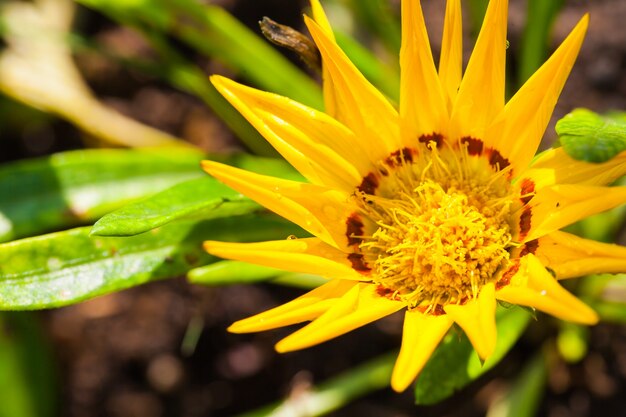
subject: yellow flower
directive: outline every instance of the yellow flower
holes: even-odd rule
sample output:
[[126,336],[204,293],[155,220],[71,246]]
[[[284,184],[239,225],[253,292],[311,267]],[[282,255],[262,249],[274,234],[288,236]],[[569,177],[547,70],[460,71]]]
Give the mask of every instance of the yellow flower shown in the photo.
[[213,176],[310,232],[316,237],[244,244],[206,241],[206,250],[217,256],[327,277],[329,282],[282,306],[234,323],[229,330],[237,333],[261,331],[307,321],[313,321],[276,344],[278,352],[294,351],[320,343],[403,309],[405,313],[402,346],[390,381],[395,391],[403,391],[415,378],[454,322],[463,329],[482,360],[492,355],[496,341],[495,308],[498,301],[531,307],[562,319],[585,324],[597,323],[597,314],[564,289],[557,280],[598,272],[626,271],[626,248],[590,241],[559,231],[562,227],[626,201],[626,187],[605,186],[626,172],[626,153],[599,165],[572,160],[560,149],[553,149],[532,160],[561,90],[578,53],[589,22],[585,15],[553,55],[505,105],[504,101],[507,0],[492,0],[467,68],[462,76],[461,0],[448,0],[439,69],[435,69],[419,0],[402,0],[401,86],[398,110],[362,76],[337,45],[318,0],[311,0],[314,19],[304,18],[323,58],[325,114],[280,96],[259,91],[214,75],[212,83],[310,183],[306,184],[260,175],[206,160],[203,167]]

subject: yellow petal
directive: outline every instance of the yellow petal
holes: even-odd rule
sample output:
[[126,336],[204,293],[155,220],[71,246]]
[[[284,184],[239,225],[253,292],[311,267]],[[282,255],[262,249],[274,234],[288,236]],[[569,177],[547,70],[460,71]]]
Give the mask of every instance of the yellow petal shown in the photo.
[[534,255],[530,254],[522,258],[520,267],[516,275],[511,278],[510,284],[500,289],[496,293],[497,299],[510,303],[525,306],[532,307],[561,319],[578,323],[591,325],[598,323],[598,316],[594,311],[562,287],[555,278],[551,275]]
[[495,287],[493,283],[484,285],[478,297],[469,301],[463,305],[448,305],[443,308],[449,316],[455,322],[464,330],[475,349],[481,359],[485,360],[489,358],[495,349],[497,332],[496,327],[495,312],[496,308]]
[[285,218],[295,223],[327,243],[339,248],[343,248],[347,246],[345,219],[356,209],[348,203],[348,194],[315,185],[280,179],[268,176],[261,175],[212,161],[203,161],[202,166],[209,173],[224,183]]
[[[508,0],[491,0],[488,6],[482,27],[459,89],[452,111],[451,134],[452,140],[467,136],[480,139],[485,137],[485,130],[495,117],[502,109],[504,105],[506,37]],[[491,142],[486,144],[492,146]]]
[[364,276],[355,271],[351,266],[346,254],[316,238],[291,239],[253,243],[236,243],[212,241],[205,242],[204,246],[205,250],[213,255],[224,258],[242,261],[298,273],[307,273],[319,275],[329,278],[363,280]]
[[391,300],[378,294],[376,285],[370,284],[357,284],[327,311],[311,323],[277,343],[276,350],[282,353],[309,347],[339,336],[374,321],[391,314],[406,306],[403,302]]
[[539,239],[535,254],[545,266],[549,267],[556,275],[557,279],[564,279],[599,273],[626,273],[626,247],[613,244],[609,244],[581,238],[565,232],[555,231]]
[[602,185],[608,185],[620,177],[626,174],[626,151],[603,163],[591,163],[583,161],[579,161],[572,158],[561,148],[556,148],[541,153],[530,169],[523,173],[522,176],[534,182],[536,191],[548,185],[559,184]]
[[448,118],[448,113],[444,94],[435,67],[423,16],[419,0],[405,0],[401,2],[402,8],[402,42],[400,54],[401,79],[400,94],[400,114],[402,135],[405,146],[414,146],[418,138],[423,135],[429,135],[435,133],[447,135],[446,129]]
[[373,86],[369,83],[332,39],[323,30],[318,24],[305,16],[305,22],[321,53],[323,62],[329,73],[334,89],[334,95],[337,105],[334,117],[355,133],[364,146],[368,147],[366,151],[371,160],[381,160],[400,148],[398,121],[398,115],[396,111],[382,94]]
[[245,319],[237,321],[228,328],[228,331],[235,333],[241,333],[258,332],[312,320],[320,316],[329,309],[345,294],[357,284],[355,281],[331,280],[331,281],[285,304]]
[[319,1],[320,0],[310,0],[311,7],[314,21],[317,23],[324,32],[330,39],[334,40],[334,36],[332,28],[324,11]]
[[608,187],[564,184],[546,187],[538,191],[531,202],[532,206],[529,231],[523,241],[527,241],[535,239],[562,228],[589,216],[612,208],[626,202],[626,187]]
[[399,355],[394,367],[391,379],[391,386],[397,392],[402,392],[412,383],[421,371],[432,354],[452,324],[452,320],[446,315],[433,316],[429,315],[425,315],[418,311],[406,311],[403,329],[402,343]]
[[336,188],[350,190],[359,184],[364,176],[372,170],[371,165],[361,152],[354,152],[361,147],[354,134],[329,116],[282,96],[257,90],[237,83],[224,77],[212,76],[211,81],[222,95],[300,172],[311,182]]
[[558,98],[580,49],[588,24],[588,15],[585,15],[551,57],[520,89],[507,104],[504,109],[488,129],[485,140],[499,150],[502,155],[508,159],[517,172],[527,167],[534,155],[548,123]]
[[[337,99],[335,95],[335,90],[330,73],[325,63],[323,61],[322,66],[323,92],[325,105],[325,112],[333,117],[337,117]],[[334,41],[335,39],[332,28],[322,7],[318,0],[311,0],[311,5],[313,18],[330,40]]]
[[462,67],[463,53],[462,42],[463,38],[462,31],[462,23],[461,0],[447,0],[441,50],[439,65],[439,75],[440,81],[447,98],[447,103],[448,111],[452,112],[452,103],[454,103],[462,77]]

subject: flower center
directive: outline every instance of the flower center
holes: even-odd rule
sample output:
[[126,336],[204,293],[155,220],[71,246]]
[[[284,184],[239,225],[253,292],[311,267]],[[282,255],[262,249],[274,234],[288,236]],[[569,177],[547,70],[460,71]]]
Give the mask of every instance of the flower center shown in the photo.
[[484,284],[495,281],[498,275],[509,263],[509,251],[512,246],[510,223],[512,200],[509,183],[502,171],[493,170],[487,163],[477,163],[476,158],[468,158],[467,152],[447,150],[441,155],[432,143],[423,153],[409,162],[402,160],[382,181],[375,195],[360,193],[362,213],[373,222],[372,232],[363,236],[359,249],[372,270],[372,280],[407,303],[409,307],[431,311],[439,306],[454,303],[461,303],[476,296]]

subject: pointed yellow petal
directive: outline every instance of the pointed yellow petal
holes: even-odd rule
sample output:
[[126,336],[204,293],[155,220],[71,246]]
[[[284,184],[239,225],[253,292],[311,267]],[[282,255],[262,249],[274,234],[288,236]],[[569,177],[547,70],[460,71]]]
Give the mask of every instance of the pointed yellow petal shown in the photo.
[[350,190],[360,183],[363,177],[372,170],[371,165],[361,152],[354,152],[361,147],[353,133],[327,115],[284,97],[254,89],[220,76],[212,76],[211,81],[218,90],[297,170],[314,183]]
[[463,305],[450,305],[443,307],[447,314],[464,330],[475,349],[481,359],[485,360],[489,358],[495,349],[497,332],[496,327],[495,313],[496,307],[495,286],[492,282],[484,286],[477,298],[469,301]]
[[446,6],[442,43],[439,64],[439,76],[442,87],[446,94],[448,111],[452,112],[452,104],[455,101],[462,77],[462,67],[463,53],[462,42],[463,38],[462,31],[462,23],[461,0],[448,0]]
[[546,187],[538,191],[530,204],[532,205],[529,230],[523,241],[527,241],[535,239],[562,228],[589,216],[612,208],[626,202],[626,187],[608,187],[564,184]]
[[376,285],[370,284],[357,284],[326,312],[311,323],[282,340],[276,346],[276,350],[281,353],[306,348],[323,342],[346,333],[371,322],[391,314],[403,308],[406,304],[380,296],[377,292]]
[[[333,84],[331,75],[325,63],[323,61],[322,66],[323,92],[325,105],[325,112],[333,117],[337,117],[337,98],[335,95],[335,88]],[[311,7],[314,21],[317,23],[329,39],[333,41],[335,40],[334,34],[332,28],[322,7],[318,0],[311,0]]]
[[402,343],[399,355],[394,367],[391,379],[391,385],[395,392],[402,392],[412,383],[421,371],[432,354],[452,324],[452,320],[446,315],[435,316],[425,315],[418,311],[406,311],[403,329]]
[[517,172],[526,168],[534,155],[548,123],[558,98],[580,49],[588,24],[588,15],[585,15],[551,57],[522,87],[509,102],[493,123],[488,129],[485,139],[487,143],[491,143],[510,161]]
[[224,258],[242,261],[298,273],[307,273],[319,275],[329,278],[363,280],[364,276],[355,271],[351,266],[346,254],[316,238],[304,238],[291,240],[271,241],[255,243],[236,243],[212,241],[205,242],[204,246],[205,250],[213,255]]
[[546,186],[557,184],[604,185],[610,184],[618,178],[626,174],[626,151],[603,163],[592,163],[576,160],[572,158],[561,148],[555,148],[542,153],[529,169],[522,174],[522,178],[527,178],[535,184],[535,189],[538,190]]
[[285,180],[258,174],[211,161],[203,161],[202,166],[210,174],[229,186],[233,188],[283,217],[295,223],[327,243],[339,248],[343,248],[347,246],[345,219],[357,209],[349,204],[347,194],[316,185]]
[[334,96],[337,103],[335,117],[355,133],[364,146],[368,146],[367,153],[371,160],[381,160],[400,148],[398,121],[398,115],[396,111],[382,94],[373,86],[369,83],[332,39],[323,30],[318,24],[305,16],[305,22],[319,49],[325,66],[328,70],[334,89]]
[[401,2],[402,8],[402,42],[400,54],[401,79],[400,94],[400,114],[402,135],[405,146],[414,146],[418,138],[423,135],[429,135],[435,133],[447,135],[446,131],[448,116],[445,98],[434,64],[431,49],[419,0],[405,0]]
[[456,139],[467,136],[480,139],[485,137],[485,130],[495,117],[502,109],[504,105],[506,38],[508,0],[491,0],[489,4],[482,27],[462,81],[453,108],[451,126],[451,139]]
[[539,239],[535,255],[556,274],[557,279],[564,279],[599,273],[626,273],[626,247],[589,240],[561,231],[555,231]]
[[310,0],[311,7],[314,21],[317,23],[324,32],[330,39],[334,40],[334,36],[332,28],[324,11],[319,1],[320,0]]
[[282,327],[315,319],[332,307],[339,299],[357,284],[355,281],[332,280],[331,281],[285,304],[245,319],[237,321],[228,328],[228,331],[235,333],[242,333],[257,332]]
[[516,275],[511,278],[510,284],[500,289],[496,293],[497,299],[510,303],[534,308],[564,320],[590,325],[598,323],[598,316],[594,311],[562,287],[555,278],[551,275],[534,255],[530,254],[522,258],[520,267]]

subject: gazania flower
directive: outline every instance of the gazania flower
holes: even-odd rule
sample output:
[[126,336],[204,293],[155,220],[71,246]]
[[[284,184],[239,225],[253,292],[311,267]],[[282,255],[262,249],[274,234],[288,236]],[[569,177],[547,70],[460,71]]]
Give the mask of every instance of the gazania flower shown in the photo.
[[281,96],[259,91],[218,76],[211,78],[216,87],[309,182],[305,183],[274,178],[207,161],[203,166],[210,174],[311,233],[315,237],[256,243],[206,242],[206,250],[217,256],[330,278],[327,283],[286,304],[232,324],[230,332],[253,332],[312,321],[275,345],[279,352],[293,351],[321,343],[400,310],[405,311],[401,349],[392,376],[392,388],[401,392],[414,380],[446,332],[455,322],[465,332],[482,360],[492,355],[496,341],[495,309],[498,301],[530,307],[571,322],[596,324],[598,315],[558,284],[558,280],[598,272],[626,271],[626,248],[578,238],[559,229],[588,216],[626,202],[626,188],[605,186],[626,172],[626,153],[599,165],[572,160],[560,149],[551,149],[532,161],[557,99],[580,48],[589,20],[585,15],[553,55],[505,105],[504,101],[507,0],[491,0],[470,61],[462,76],[461,0],[448,0],[439,69],[435,69],[419,0],[402,0],[401,98],[397,109],[365,79],[336,44],[330,26],[317,0],[312,1],[314,19],[304,18],[323,59],[325,112],[320,112]]

